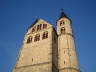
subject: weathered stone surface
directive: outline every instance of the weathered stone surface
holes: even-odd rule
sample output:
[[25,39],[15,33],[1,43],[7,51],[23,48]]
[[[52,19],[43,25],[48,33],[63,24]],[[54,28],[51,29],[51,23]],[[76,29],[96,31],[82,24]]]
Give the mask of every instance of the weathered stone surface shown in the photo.
[[[79,72],[78,62],[77,59],[75,47],[73,35],[71,25],[70,19],[67,18],[69,17],[64,17],[60,18],[57,22],[57,33],[55,30],[52,25],[45,21],[41,19],[37,20],[36,20],[35,24],[30,27],[25,35],[23,42],[22,48],[21,48],[16,62],[15,69],[14,67],[13,72]],[[46,24],[45,26],[46,28],[44,28],[44,24]],[[38,35],[38,36],[36,39],[36,35]],[[44,40],[44,37],[48,37],[46,38]],[[45,35],[43,34],[46,33]],[[28,40],[29,37],[29,42]],[[39,36],[39,40],[38,38]],[[37,41],[35,40],[37,39]],[[47,27],[46,26],[47,24]]]

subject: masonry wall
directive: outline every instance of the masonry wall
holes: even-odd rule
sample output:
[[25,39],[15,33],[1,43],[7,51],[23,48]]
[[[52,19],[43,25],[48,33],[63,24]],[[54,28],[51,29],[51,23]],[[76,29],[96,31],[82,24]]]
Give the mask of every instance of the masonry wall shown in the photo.
[[58,41],[58,66],[59,72],[79,72],[78,61],[77,63],[78,60],[77,59],[75,47],[73,36],[72,31],[71,24],[72,26],[70,19],[66,18],[68,17],[64,17],[60,19],[57,21],[57,27]]
[[21,67],[16,67],[13,72],[51,72],[52,71],[50,67],[52,67],[52,64],[50,63],[46,63],[44,64],[32,65]]
[[[13,71],[14,72],[52,72],[52,46],[53,48],[52,43],[52,37],[53,33],[52,35],[53,30],[52,26],[42,20],[39,20],[33,27],[37,26],[39,24],[48,24],[46,29],[45,29],[38,31],[34,32],[36,33],[31,33],[31,30],[33,29],[30,28],[24,38],[23,45],[20,51],[18,60],[17,61],[16,65]],[[36,42],[34,42],[34,38],[36,34],[40,34],[40,40]],[[48,38],[44,39],[42,39],[42,36],[45,31],[48,31]],[[31,43],[27,44],[26,43],[29,36],[32,36],[33,38]]]
[[58,72],[58,38],[56,37],[58,37],[56,32],[53,28],[53,32],[52,43],[52,47],[53,45],[52,50],[52,72]]

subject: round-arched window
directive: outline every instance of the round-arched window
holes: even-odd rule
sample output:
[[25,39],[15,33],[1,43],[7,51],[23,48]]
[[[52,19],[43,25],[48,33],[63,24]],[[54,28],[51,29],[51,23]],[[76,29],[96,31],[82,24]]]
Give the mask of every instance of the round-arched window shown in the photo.
[[47,31],[43,33],[42,39],[44,39],[48,38],[48,31]]
[[63,26],[61,29],[61,34],[65,33],[65,28]]
[[32,42],[32,36],[29,36],[27,40],[27,44],[28,43]]
[[65,24],[66,23],[62,20],[61,22],[60,20],[60,26]]

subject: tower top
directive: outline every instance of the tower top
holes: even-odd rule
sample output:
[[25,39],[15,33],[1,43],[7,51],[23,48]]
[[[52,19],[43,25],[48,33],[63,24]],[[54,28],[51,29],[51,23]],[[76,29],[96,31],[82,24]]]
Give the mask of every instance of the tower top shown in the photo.
[[64,17],[68,18],[66,14],[64,13],[64,9],[61,9],[61,12],[59,18],[60,19]]
[[64,9],[61,9],[61,12],[59,18],[58,17],[57,21],[62,18],[66,18],[70,19],[66,14],[64,11]]
[[70,20],[71,23],[71,20],[66,14],[64,11],[64,9],[61,9],[61,12],[59,18],[58,17],[57,21],[61,19],[62,18],[66,18]]
[[68,16],[64,13],[64,9],[61,9],[61,13],[59,18],[67,17]]

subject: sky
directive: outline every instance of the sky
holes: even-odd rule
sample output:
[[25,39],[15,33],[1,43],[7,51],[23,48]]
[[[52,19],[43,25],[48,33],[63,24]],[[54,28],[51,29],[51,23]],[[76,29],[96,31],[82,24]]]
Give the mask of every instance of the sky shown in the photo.
[[56,25],[56,21],[58,18],[60,14],[62,8],[63,8],[65,13],[66,13],[69,18],[71,18],[72,22],[72,26],[74,35],[75,42],[78,58],[79,63],[81,72],[96,72],[96,27],[96,0],[0,0],[0,72],[12,72],[12,70],[16,62],[16,58],[18,55],[19,50],[22,46],[22,43],[23,39],[28,27],[33,23],[36,19],[41,18],[47,21],[55,27]]

